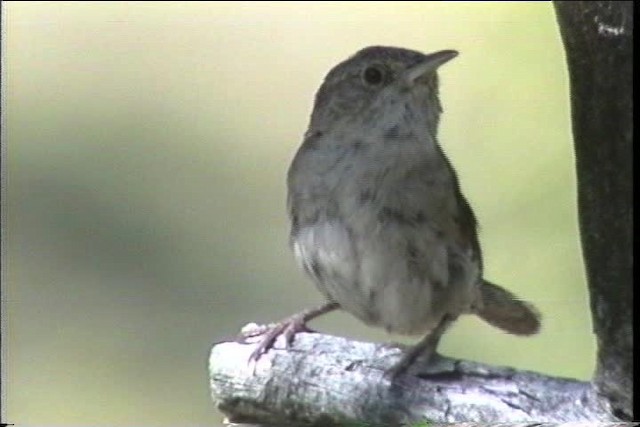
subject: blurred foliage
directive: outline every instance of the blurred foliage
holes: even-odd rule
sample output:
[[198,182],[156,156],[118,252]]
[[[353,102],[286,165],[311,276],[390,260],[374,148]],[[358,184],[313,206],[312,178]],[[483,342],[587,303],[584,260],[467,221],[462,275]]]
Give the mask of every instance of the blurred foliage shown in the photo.
[[[222,420],[208,397],[207,352],[214,341],[234,336],[244,323],[273,321],[319,301],[321,296],[297,268],[287,246],[288,226],[285,211],[285,171],[306,127],[315,90],[329,68],[364,46],[380,43],[428,51],[457,48],[462,55],[441,71],[444,113],[440,140],[456,166],[463,187],[481,223],[487,276],[537,305],[545,317],[542,334],[529,340],[505,335],[473,318],[462,319],[442,341],[444,354],[583,379],[591,377],[594,349],[577,229],[575,183],[570,133],[567,76],[552,5],[540,2],[518,3],[368,3],[12,2],[3,4],[4,100],[6,187],[5,258],[3,284],[6,420],[21,424],[100,425],[215,425]],[[322,331],[370,340],[414,342],[417,338],[390,337],[339,312],[314,323]]]

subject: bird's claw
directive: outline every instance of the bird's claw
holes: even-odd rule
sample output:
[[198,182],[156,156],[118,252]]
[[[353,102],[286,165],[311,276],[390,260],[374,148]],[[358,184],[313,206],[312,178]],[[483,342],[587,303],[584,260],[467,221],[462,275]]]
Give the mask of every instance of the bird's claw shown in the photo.
[[285,340],[285,348],[291,346],[296,334],[302,332],[315,332],[307,327],[304,317],[299,315],[295,315],[280,322],[264,326],[258,327],[248,331],[243,331],[236,341],[247,344],[249,339],[262,335],[265,335],[251,354],[249,358],[249,362],[256,362],[273,347],[279,336],[284,336]]

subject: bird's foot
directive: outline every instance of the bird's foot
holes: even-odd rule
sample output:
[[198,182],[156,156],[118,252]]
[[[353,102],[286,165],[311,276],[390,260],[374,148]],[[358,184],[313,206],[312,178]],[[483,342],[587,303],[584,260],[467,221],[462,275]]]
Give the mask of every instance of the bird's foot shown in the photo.
[[429,365],[434,357],[435,351],[428,352],[418,346],[414,346],[407,351],[397,363],[385,371],[384,376],[392,381],[407,373],[407,372],[416,362],[420,356],[420,364]]
[[239,342],[246,343],[252,338],[263,335],[262,339],[249,357],[249,361],[256,362],[273,347],[279,336],[285,336],[286,348],[291,345],[296,334],[302,332],[316,332],[306,327],[306,321],[302,313],[298,313],[282,321],[241,333],[237,340]]
[[248,362],[256,362],[273,347],[279,336],[284,336],[287,349],[293,342],[295,335],[301,332],[313,333],[315,331],[307,327],[306,323],[318,316],[334,310],[339,307],[337,303],[329,302],[315,308],[311,309],[295,314],[288,318],[276,323],[261,327],[254,328],[247,331],[242,331],[240,335],[236,340],[241,343],[247,343],[252,338],[263,335],[264,336],[250,356]]
[[408,369],[414,365],[418,359],[422,359],[420,364],[427,367],[431,367],[438,371],[439,369],[436,362],[442,358],[437,355],[436,350],[441,337],[445,331],[454,319],[449,316],[445,316],[434,329],[427,334],[421,341],[404,353],[400,361],[385,372],[385,376],[393,382],[397,378],[407,373]]

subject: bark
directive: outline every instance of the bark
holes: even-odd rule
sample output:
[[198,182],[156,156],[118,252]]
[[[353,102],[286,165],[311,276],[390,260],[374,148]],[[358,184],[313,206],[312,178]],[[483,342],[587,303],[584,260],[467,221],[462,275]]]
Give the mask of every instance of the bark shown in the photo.
[[633,184],[632,167],[633,109],[632,97],[633,49],[633,2],[578,2],[563,1],[554,3],[565,48],[570,78],[571,104],[578,187],[578,199],[580,230],[589,288],[593,326],[598,345],[597,366],[594,380],[598,393],[611,404],[613,412],[620,418],[632,420],[632,381],[633,375],[632,310],[633,288],[632,265],[632,231],[633,225],[632,188]]
[[421,421],[443,423],[472,421],[477,423],[502,422],[514,423],[541,422],[612,421],[611,415],[598,399],[591,384],[570,379],[550,377],[536,373],[441,357],[427,367],[415,366],[411,373],[391,382],[383,373],[400,358],[402,350],[388,345],[351,341],[344,338],[319,334],[303,333],[297,335],[292,348],[284,349],[283,338],[253,366],[247,363],[255,345],[227,342],[215,345],[211,353],[209,370],[212,395],[219,409],[229,417],[229,421],[240,423],[259,423],[264,425],[369,426],[417,425]]

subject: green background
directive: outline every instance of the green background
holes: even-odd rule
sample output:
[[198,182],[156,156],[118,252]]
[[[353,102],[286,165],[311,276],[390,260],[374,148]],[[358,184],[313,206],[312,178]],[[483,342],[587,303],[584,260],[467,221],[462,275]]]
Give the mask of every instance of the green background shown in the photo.
[[[211,343],[232,336],[246,323],[273,321],[321,301],[320,295],[297,268],[287,245],[288,225],[285,210],[285,172],[306,128],[315,91],[329,68],[364,46],[376,44],[401,46],[426,52],[457,48],[461,55],[441,70],[441,94],[445,110],[439,138],[460,175],[462,187],[480,220],[487,277],[537,305],[544,316],[542,333],[529,339],[508,336],[474,318],[463,318],[442,341],[443,354],[582,379],[590,378],[594,364],[594,347],[577,227],[575,181],[571,142],[567,72],[551,3],[259,3],[5,3],[3,7],[5,186],[3,293],[4,420],[18,424],[111,425],[218,425],[222,418],[210,401],[206,363]],[[321,331],[366,340],[416,342],[364,326],[346,314],[338,312],[313,323]]]

